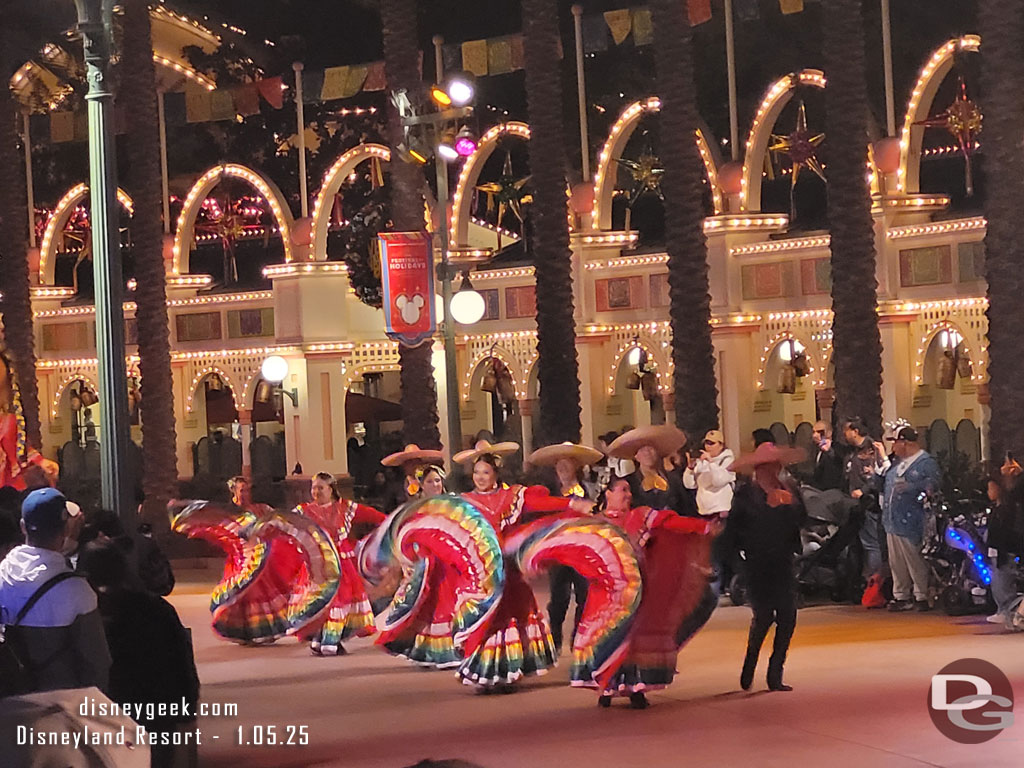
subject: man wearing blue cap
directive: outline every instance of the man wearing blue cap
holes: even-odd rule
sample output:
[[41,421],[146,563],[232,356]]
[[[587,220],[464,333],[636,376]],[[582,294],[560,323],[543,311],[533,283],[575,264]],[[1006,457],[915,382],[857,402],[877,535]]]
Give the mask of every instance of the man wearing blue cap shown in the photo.
[[75,575],[62,551],[69,514],[65,497],[53,487],[31,491],[23,501],[21,527],[27,543],[13,549],[0,564],[0,623],[4,624],[6,637],[29,672],[33,689],[38,691],[95,686],[105,690],[111,660],[97,606],[97,597],[84,578]]

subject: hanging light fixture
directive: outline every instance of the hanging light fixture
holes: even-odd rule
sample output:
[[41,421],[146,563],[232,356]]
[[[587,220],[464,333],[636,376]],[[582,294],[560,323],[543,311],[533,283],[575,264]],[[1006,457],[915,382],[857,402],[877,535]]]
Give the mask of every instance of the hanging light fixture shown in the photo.
[[467,271],[464,275],[458,292],[452,298],[450,302],[451,317],[458,323],[465,325],[471,325],[481,321],[486,311],[486,304],[481,294],[474,289],[471,283]]

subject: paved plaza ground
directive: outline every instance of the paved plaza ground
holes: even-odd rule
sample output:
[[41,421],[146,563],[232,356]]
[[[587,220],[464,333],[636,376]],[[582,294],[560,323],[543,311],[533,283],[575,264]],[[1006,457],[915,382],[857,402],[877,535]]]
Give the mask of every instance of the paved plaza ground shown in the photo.
[[[1024,764],[1024,635],[1010,634],[978,617],[951,618],[939,613],[892,614],[849,606],[828,605],[801,609],[786,674],[793,693],[768,693],[764,681],[765,657],[751,693],[739,690],[738,676],[750,614],[747,608],[722,605],[708,624],[680,654],[677,679],[669,689],[653,694],[648,711],[632,711],[619,699],[609,711],[597,708],[595,694],[568,688],[566,660],[548,676],[529,679],[516,694],[482,696],[459,684],[450,672],[422,670],[385,654],[365,639],[349,643],[350,655],[337,658],[313,658],[306,647],[289,639],[269,647],[244,648],[218,639],[209,628],[208,577],[185,576],[171,599],[193,633],[204,701],[239,704],[238,718],[201,719],[200,766],[259,768],[334,766],[401,768],[425,758],[462,758],[488,768],[707,766],[824,766],[828,768],[938,766],[1019,766]],[[1009,676],[1017,695],[1017,723],[985,745],[957,745],[936,731],[925,708],[931,675],[952,660],[973,656],[995,663]],[[239,725],[250,742],[255,725],[308,726],[308,746],[237,746]]]

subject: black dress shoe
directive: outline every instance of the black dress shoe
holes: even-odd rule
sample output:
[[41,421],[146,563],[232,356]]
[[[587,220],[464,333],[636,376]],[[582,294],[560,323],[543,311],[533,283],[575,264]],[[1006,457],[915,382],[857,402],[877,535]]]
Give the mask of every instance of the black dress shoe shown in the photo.
[[792,691],[793,687],[782,682],[781,675],[777,677],[770,675],[767,681],[768,689],[771,691]]
[[634,709],[645,709],[649,707],[649,702],[643,692],[635,692],[630,695],[630,707]]
[[931,606],[927,600],[921,600],[915,602],[915,607],[918,612],[927,612],[931,610]]
[[598,706],[602,708],[610,708],[612,701],[612,696],[608,695],[601,695],[598,700]]
[[745,691],[749,691],[752,685],[756,667],[756,659],[745,661],[741,673],[740,682],[741,688]]

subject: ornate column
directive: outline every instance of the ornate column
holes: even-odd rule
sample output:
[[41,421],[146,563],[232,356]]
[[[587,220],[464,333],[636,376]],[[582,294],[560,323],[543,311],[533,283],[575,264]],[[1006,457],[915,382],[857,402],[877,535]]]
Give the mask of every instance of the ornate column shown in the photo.
[[532,418],[536,403],[536,399],[526,399],[519,401],[519,411],[522,427],[522,447],[524,459],[530,455],[534,450],[533,441],[533,423]]

